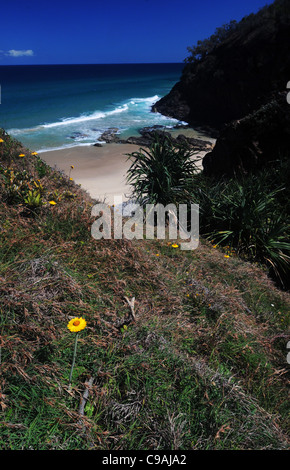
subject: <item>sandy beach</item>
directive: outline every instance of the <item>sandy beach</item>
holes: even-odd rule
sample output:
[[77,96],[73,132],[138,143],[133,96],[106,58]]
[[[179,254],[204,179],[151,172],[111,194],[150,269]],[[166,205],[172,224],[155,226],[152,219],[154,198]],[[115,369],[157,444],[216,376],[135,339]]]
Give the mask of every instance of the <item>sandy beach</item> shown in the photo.
[[[114,196],[122,196],[124,201],[130,198],[131,187],[126,182],[126,173],[130,165],[127,154],[140,150],[140,145],[117,143],[109,143],[101,147],[91,146],[78,146],[70,148],[39,153],[41,158],[52,167],[63,171],[72,178],[76,183],[81,185],[94,199],[110,204],[114,204]],[[206,152],[200,152],[199,156],[203,157]],[[208,140],[213,141],[213,139],[205,138]],[[73,169],[70,168],[73,164]]]
[[[126,183],[126,172],[130,165],[127,154],[139,150],[139,146],[130,144],[117,144],[113,143],[107,144],[102,147],[88,146],[80,146],[64,149],[40,153],[40,157],[51,166],[64,171],[66,174],[71,176],[76,183],[80,185],[94,198],[112,205],[115,195],[122,195],[124,201],[130,198],[130,187]],[[73,169],[70,168],[73,164]]]

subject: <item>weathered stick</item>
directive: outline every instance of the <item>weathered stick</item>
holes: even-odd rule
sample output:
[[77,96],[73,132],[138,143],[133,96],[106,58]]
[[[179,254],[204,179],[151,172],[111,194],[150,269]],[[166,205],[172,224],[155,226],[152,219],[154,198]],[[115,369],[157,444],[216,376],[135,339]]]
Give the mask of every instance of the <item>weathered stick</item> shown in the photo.
[[130,300],[129,301],[128,297],[124,296],[124,297],[128,304],[130,309],[130,312],[134,321],[136,320],[135,313],[135,297],[134,297]]
[[89,394],[89,389],[92,387],[94,380],[93,376],[92,378],[91,376],[89,380],[86,384],[86,388],[83,394],[82,400],[79,407],[79,414],[83,416],[84,415],[84,411],[85,407]]

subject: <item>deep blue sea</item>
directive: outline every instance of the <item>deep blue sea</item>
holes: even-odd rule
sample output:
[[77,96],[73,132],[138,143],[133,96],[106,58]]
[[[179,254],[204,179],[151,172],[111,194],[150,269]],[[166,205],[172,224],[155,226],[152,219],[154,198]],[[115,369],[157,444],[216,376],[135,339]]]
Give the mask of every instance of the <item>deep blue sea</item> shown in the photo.
[[119,136],[123,138],[138,134],[138,129],[146,126],[159,125],[171,127],[179,122],[151,111],[151,106],[160,98],[168,93],[181,76],[183,64],[116,64],[112,65],[49,65],[27,66],[0,66],[1,103],[0,108],[0,126],[30,149],[37,152],[81,145],[93,145],[103,132],[111,127],[118,128]]

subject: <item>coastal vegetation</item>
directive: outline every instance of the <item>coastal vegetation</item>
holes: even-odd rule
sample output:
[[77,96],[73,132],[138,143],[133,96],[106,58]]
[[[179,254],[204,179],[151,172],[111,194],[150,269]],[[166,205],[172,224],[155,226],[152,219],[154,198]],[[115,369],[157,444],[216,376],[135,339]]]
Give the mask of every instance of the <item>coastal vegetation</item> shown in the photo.
[[220,247],[226,246],[246,260],[263,264],[280,287],[289,287],[290,269],[290,237],[289,174],[290,170],[288,156],[277,158],[275,171],[272,162],[259,172],[234,178],[222,178],[210,177],[198,170],[198,160],[187,145],[177,145],[165,138],[162,142],[157,134],[155,143],[151,145],[150,150],[141,150],[131,154],[132,163],[128,173],[128,180],[133,186],[133,195],[142,204],[159,202],[165,205],[171,203],[189,204],[199,204],[200,212],[200,234]]
[[181,79],[166,96],[154,105],[154,109],[166,115],[184,120],[194,126],[200,126],[217,136],[214,148],[203,157],[203,172],[188,179],[187,194],[183,196],[184,200],[200,204],[201,234],[220,246],[227,244],[246,260],[265,264],[270,275],[280,287],[289,289],[289,173],[290,117],[286,89],[290,74],[290,66],[288,50],[288,38],[290,22],[290,6],[287,0],[275,0],[271,5],[267,5],[254,14],[248,15],[238,22],[233,21],[217,29],[213,35],[188,48],[189,52]]
[[[214,149],[201,140],[199,150],[206,150],[202,169],[187,139],[170,139],[164,134],[146,129],[141,137],[128,138],[126,142],[140,144],[140,150],[127,155],[131,161],[128,176],[133,198],[144,206],[149,203],[199,204],[200,239],[197,249],[188,252],[180,249],[181,239],[95,239],[92,235],[95,201],[73,179],[74,165],[68,175],[47,165],[41,158],[0,128],[0,450],[289,450],[289,392],[290,306],[289,283],[290,250],[289,215],[289,106],[284,88],[289,80],[289,1],[277,0],[256,14],[218,28],[211,37],[190,48],[181,80],[168,95],[154,105],[154,110],[187,122],[210,127],[217,137]],[[122,144],[113,128],[101,137]],[[116,208],[110,207],[113,219]]]
[[[179,250],[179,240],[95,240],[91,235],[91,210],[95,202],[73,179],[73,168],[69,177],[48,165],[1,130],[0,152],[1,236],[0,295],[0,450],[162,450],[166,449],[201,450],[289,449],[289,418],[287,345],[290,304],[289,293],[277,288],[261,263],[242,260],[233,243],[222,244],[202,236],[198,249],[188,252]],[[200,191],[200,204],[209,216],[209,224],[222,215],[221,195],[213,214],[204,208],[203,199],[215,198],[207,181],[201,173],[190,175],[187,190],[192,198]],[[271,188],[272,198],[284,197],[287,193]],[[224,186],[225,201],[233,198],[233,191]],[[260,190],[260,205],[267,193]],[[150,162],[146,160],[144,170],[150,169]],[[186,186],[182,177],[182,193]]]
[[196,64],[201,61],[217,47],[226,41],[232,39],[235,34],[236,38],[239,35],[247,35],[257,28],[264,25],[262,24],[269,19],[273,19],[277,23],[284,23],[290,12],[289,2],[284,0],[276,0],[273,4],[264,6],[255,14],[253,13],[242,18],[240,22],[233,20],[217,28],[214,33],[208,38],[197,41],[196,45],[188,47],[189,56],[183,61],[188,64]]
[[195,64],[202,60],[220,44],[227,39],[230,34],[237,29],[238,24],[236,20],[233,20],[221,27],[216,28],[215,33],[208,38],[202,40],[198,40],[196,45],[186,48],[190,54],[185,60],[185,63],[193,63]]
[[[290,6],[288,0],[276,0],[256,13],[247,16],[237,23],[234,21],[217,29],[213,35],[198,42],[189,48],[189,52],[181,78],[167,95],[154,104],[154,109],[165,115],[187,122],[193,127],[205,127],[220,131],[227,124],[235,120],[239,120],[268,104],[279,93],[285,91],[290,75],[290,61],[288,48],[290,20]],[[254,152],[253,159],[258,156],[259,152]],[[277,134],[277,144],[282,140]]]
[[128,183],[132,185],[133,190],[132,197],[144,205],[147,203],[152,204],[165,204],[181,202],[188,181],[198,170],[197,162],[192,157],[192,151],[188,146],[183,143],[177,143],[173,144],[172,140],[165,135],[164,136],[153,132],[153,141],[148,149],[140,147],[139,151],[128,154],[131,164],[127,176]]

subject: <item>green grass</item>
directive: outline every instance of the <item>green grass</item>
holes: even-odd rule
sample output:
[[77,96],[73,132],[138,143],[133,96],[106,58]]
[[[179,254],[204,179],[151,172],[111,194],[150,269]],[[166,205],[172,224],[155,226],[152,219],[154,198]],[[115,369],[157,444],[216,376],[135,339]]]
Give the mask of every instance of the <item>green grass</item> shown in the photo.
[[[134,339],[134,332],[129,332],[113,349],[100,352],[98,363],[99,376],[97,380],[97,388],[102,391],[105,398],[101,399],[98,394],[92,398],[86,408],[89,413],[90,442],[88,442],[86,433],[76,432],[77,424],[72,422],[77,418],[77,400],[65,395],[56,399],[57,383],[51,383],[45,387],[34,384],[28,387],[24,380],[18,379],[11,383],[9,391],[17,413],[6,412],[6,423],[10,423],[3,428],[2,435],[8,449],[79,449],[83,448],[100,449],[102,445],[99,440],[104,431],[115,438],[111,443],[109,436],[105,448],[114,449],[114,441],[119,434],[118,448],[127,450],[156,449],[228,449],[274,447],[281,445],[278,436],[275,436],[269,419],[257,410],[258,406],[254,400],[243,398],[242,392],[234,392],[234,383],[225,382],[221,388],[216,375],[210,380],[200,376],[188,360],[173,353],[168,345],[161,349],[157,338],[156,343],[132,353],[130,345]],[[82,366],[75,376],[75,380],[79,380],[87,365]],[[85,358],[80,350],[79,357]],[[35,377],[30,374],[32,382]]]
[[[223,249],[215,248],[207,240],[202,240],[197,250],[189,253],[171,247],[172,241],[95,240],[90,235],[92,199],[76,185],[69,186],[74,197],[64,197],[69,183],[65,176],[52,170],[41,177],[45,195],[59,194],[56,206],[43,205],[35,217],[26,217],[20,202],[1,203],[0,328],[1,343],[0,408],[0,450],[105,450],[278,449],[289,449],[289,406],[287,382],[289,367],[286,362],[290,304],[289,294],[278,289],[259,266],[244,261],[236,255],[225,258]],[[74,335],[66,328],[70,318],[84,316],[88,326],[80,332],[71,390],[69,386],[69,375],[73,357]],[[19,161],[11,143],[9,163],[17,172],[26,168],[33,175],[40,161],[28,157]],[[87,382],[92,377],[93,383],[82,415],[79,408]],[[125,296],[136,301],[136,322],[131,320]],[[1,183],[1,197],[5,190]]]

